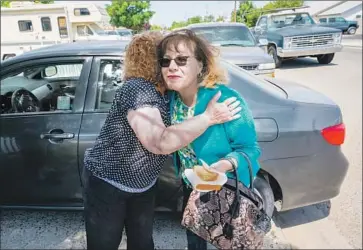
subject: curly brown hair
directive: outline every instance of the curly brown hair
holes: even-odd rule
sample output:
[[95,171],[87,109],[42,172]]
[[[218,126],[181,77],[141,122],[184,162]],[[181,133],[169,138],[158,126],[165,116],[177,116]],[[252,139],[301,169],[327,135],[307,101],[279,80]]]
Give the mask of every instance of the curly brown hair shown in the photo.
[[159,91],[164,92],[165,90],[164,84],[159,80],[158,75],[160,75],[160,68],[158,67],[157,46],[164,36],[160,33],[162,32],[153,31],[151,32],[147,32],[135,35],[128,45],[126,51],[124,59],[124,81],[134,77],[138,77],[143,78],[153,83]]
[[163,58],[165,54],[168,49],[173,49],[177,52],[179,44],[183,43],[192,51],[194,51],[195,57],[198,61],[202,62],[203,68],[200,76],[198,77],[200,85],[205,87],[210,88],[214,87],[217,83],[222,84],[227,84],[228,78],[225,70],[222,69],[217,63],[219,55],[219,50],[201,37],[197,36],[193,31],[186,29],[182,29],[170,33],[161,41],[158,47],[158,57],[159,59]]

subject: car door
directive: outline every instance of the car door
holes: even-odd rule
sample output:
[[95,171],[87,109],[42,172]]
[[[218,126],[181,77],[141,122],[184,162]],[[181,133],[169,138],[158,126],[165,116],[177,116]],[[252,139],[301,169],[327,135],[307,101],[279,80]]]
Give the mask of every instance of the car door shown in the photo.
[[254,29],[254,36],[255,36],[257,41],[262,38],[266,38],[267,26],[267,17],[264,16],[260,18]]
[[[95,57],[92,67],[87,93],[83,118],[80,132],[79,151],[79,160],[80,172],[83,167],[83,162],[84,154],[86,149],[92,147],[96,139],[107,116],[109,110],[112,104],[116,89],[122,85],[122,70],[123,66],[119,56],[111,56],[109,57]],[[166,162],[163,170],[159,178],[156,205],[166,207],[172,209],[175,205],[175,199],[181,185],[180,180],[175,175],[175,171],[172,166],[172,158],[170,155]]]
[[335,19],[335,23],[336,23],[335,27],[343,31],[346,31],[348,29],[348,25],[349,26],[347,21],[342,17],[336,17]]
[[[0,178],[0,206],[72,206],[80,203],[82,198],[77,153],[79,132],[83,109],[86,89],[92,61],[91,57],[58,57],[46,59],[30,60],[10,65],[1,70],[1,87],[2,107],[1,111]],[[30,108],[35,105],[39,108]]]

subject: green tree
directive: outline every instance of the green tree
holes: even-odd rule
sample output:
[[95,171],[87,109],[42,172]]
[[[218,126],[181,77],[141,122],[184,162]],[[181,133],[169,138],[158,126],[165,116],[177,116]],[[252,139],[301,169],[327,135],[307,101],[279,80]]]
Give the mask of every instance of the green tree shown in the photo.
[[163,29],[161,26],[157,25],[152,25],[151,28],[151,30],[156,31],[164,30]]
[[[303,5],[305,1],[301,0],[279,0],[271,1],[265,5],[261,8],[256,8],[250,0],[248,0],[240,3],[239,7],[237,10],[237,22],[241,22],[246,24],[249,27],[254,27],[260,15],[265,11],[267,11],[282,8],[286,8],[299,7]],[[232,15],[231,19],[233,22],[234,18],[234,11],[232,11]]]
[[171,29],[181,28],[187,26],[188,24],[187,22],[183,21],[177,22],[179,21],[174,21],[171,26],[170,29],[173,30]]
[[[245,23],[248,27],[250,27],[254,26],[258,19],[260,13],[258,8],[256,8],[252,2],[252,1],[247,0],[249,1],[244,1],[239,4],[239,8],[237,10],[237,16],[236,21],[239,22]],[[232,22],[234,19],[234,11],[232,11]]]
[[10,1],[1,1],[1,7],[8,7],[9,9],[10,5]]
[[218,16],[216,20],[216,22],[224,22],[225,20],[224,16]]
[[203,21],[203,17],[201,16],[196,16],[188,18],[187,22],[188,26],[190,24],[202,23]]
[[111,4],[106,6],[106,9],[110,17],[110,23],[116,27],[120,27],[120,26],[132,29],[136,31],[142,30],[145,24],[149,22],[149,21],[156,12],[150,11],[150,1],[139,1],[117,0],[113,0]]
[[301,7],[304,3],[304,1],[302,0],[276,0],[268,3],[262,8],[265,10],[271,10],[280,8],[284,8]]
[[215,21],[215,17],[212,15],[206,15],[208,16],[204,16],[203,21],[204,22],[214,22]]
[[[34,0],[33,2],[37,4],[49,4],[54,3],[54,0]],[[1,1],[1,6],[4,7],[8,7],[9,9],[11,1]]]
[[39,4],[50,4],[54,3],[54,0],[35,0],[34,3]]

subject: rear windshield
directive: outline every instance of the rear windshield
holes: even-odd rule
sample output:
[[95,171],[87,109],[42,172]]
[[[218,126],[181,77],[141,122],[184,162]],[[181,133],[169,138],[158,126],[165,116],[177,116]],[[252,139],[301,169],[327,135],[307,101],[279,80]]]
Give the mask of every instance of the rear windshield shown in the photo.
[[230,45],[230,44],[243,46],[244,47],[252,47],[256,46],[256,42],[252,34],[248,28],[244,26],[212,26],[210,27],[197,27],[191,28],[196,34],[202,36],[212,44],[225,45]]
[[224,60],[221,60],[221,65],[225,68],[226,68],[229,74],[233,74],[234,77],[238,79],[238,82],[247,82],[265,90],[266,91],[278,97],[286,99],[288,98],[287,94],[284,90],[259,76],[256,76],[252,73],[242,69],[239,67],[231,63]]

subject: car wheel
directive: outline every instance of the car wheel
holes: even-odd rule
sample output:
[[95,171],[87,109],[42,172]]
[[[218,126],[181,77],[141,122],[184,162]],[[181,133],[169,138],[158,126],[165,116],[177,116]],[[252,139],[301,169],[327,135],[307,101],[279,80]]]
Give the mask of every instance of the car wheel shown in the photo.
[[356,28],[354,27],[350,27],[347,32],[348,32],[348,34],[352,35],[356,33]]
[[317,57],[318,62],[321,64],[327,64],[331,63],[331,62],[333,59],[335,54],[333,53],[330,54],[320,55]]
[[257,176],[255,180],[254,181],[254,189],[257,194],[261,197],[264,203],[264,209],[266,213],[269,217],[272,217],[275,208],[274,203],[275,202],[274,197],[273,191],[271,187],[267,181],[264,178]]
[[272,45],[268,47],[268,54],[273,57],[273,60],[274,58],[276,68],[277,68],[281,67],[282,61],[282,60],[277,54],[277,50],[275,46]]

